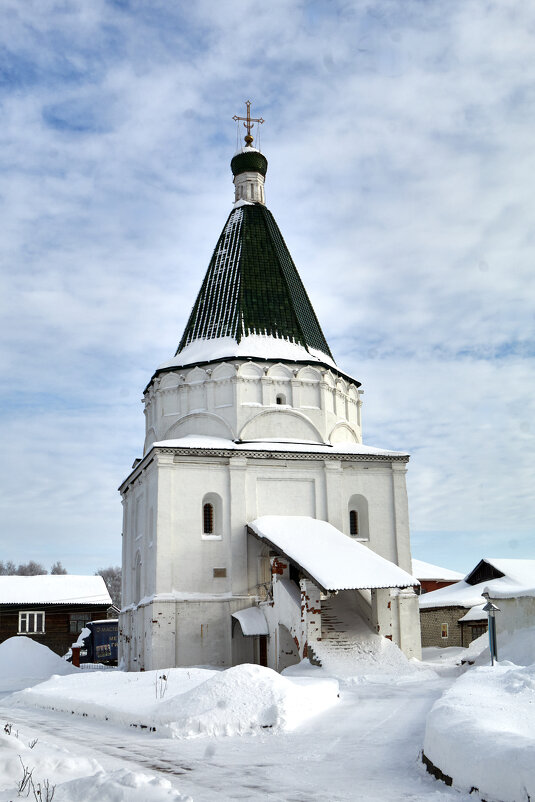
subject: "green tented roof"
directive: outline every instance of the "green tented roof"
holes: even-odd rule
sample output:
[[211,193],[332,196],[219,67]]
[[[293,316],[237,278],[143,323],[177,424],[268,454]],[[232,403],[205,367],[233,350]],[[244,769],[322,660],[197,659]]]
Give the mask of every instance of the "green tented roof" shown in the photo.
[[270,211],[263,204],[244,204],[232,210],[219,239],[177,351],[177,355],[187,346],[196,341],[230,337],[239,343],[243,337],[256,334],[270,336],[299,344],[307,350],[314,349],[333,359],[305,289],[278,227]]

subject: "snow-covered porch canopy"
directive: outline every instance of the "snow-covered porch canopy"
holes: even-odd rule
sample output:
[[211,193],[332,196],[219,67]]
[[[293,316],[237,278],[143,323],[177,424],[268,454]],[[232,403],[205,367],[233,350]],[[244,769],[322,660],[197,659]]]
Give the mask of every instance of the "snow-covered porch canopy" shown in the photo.
[[327,522],[304,516],[264,516],[253,521],[246,527],[249,533],[268,545],[276,552],[293,563],[324,592],[355,589],[402,588],[419,585],[419,581],[405,571],[349,537]]
[[232,618],[238,622],[245,637],[254,636],[269,635],[268,625],[264,614],[259,607],[250,607],[236,612],[232,614]]

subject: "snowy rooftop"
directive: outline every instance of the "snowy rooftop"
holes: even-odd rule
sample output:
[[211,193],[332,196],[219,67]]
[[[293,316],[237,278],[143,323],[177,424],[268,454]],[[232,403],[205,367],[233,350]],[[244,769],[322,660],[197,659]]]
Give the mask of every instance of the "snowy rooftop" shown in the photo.
[[242,451],[279,451],[334,454],[363,455],[390,457],[408,457],[407,453],[386,450],[355,443],[337,443],[333,445],[317,443],[310,441],[305,442],[285,440],[276,441],[270,440],[257,440],[237,443],[232,440],[201,435],[189,435],[185,437],[155,442],[152,446],[157,447],[197,449],[209,449]]
[[469,609],[467,613],[459,619],[459,622],[479,621],[483,619],[487,619],[487,613],[483,611],[485,604],[479,604]]
[[0,576],[0,604],[58,604],[111,605],[111,598],[106,588],[103,578],[99,576],[68,575],[6,576]]
[[503,598],[519,596],[535,595],[535,560],[525,560],[485,558],[483,561],[505,575],[491,580],[487,579],[473,585],[463,580],[447,587],[430,592],[420,596],[420,609],[451,606],[472,607],[486,602],[481,593],[488,591],[493,598]]
[[535,560],[507,559],[502,559],[486,558],[485,562],[489,563],[499,571],[503,573],[504,577],[486,583],[490,594],[496,598],[504,598],[518,596],[535,596]]
[[412,571],[414,576],[421,580],[452,581],[458,581],[464,578],[464,574],[456,571],[441,567],[416,559],[412,559]]
[[336,365],[330,356],[319,350],[312,348],[308,350],[302,345],[282,338],[268,335],[250,334],[241,339],[240,343],[232,337],[223,337],[208,339],[198,339],[185,346],[182,351],[171,359],[159,365],[158,370],[166,369],[228,358],[258,358],[262,359],[320,363],[328,365],[336,369]]
[[356,542],[327,522],[304,516],[263,516],[249,524],[249,530],[259,538],[269,543],[278,551],[300,566],[323,590],[331,591],[353,589],[409,587],[419,584],[416,579],[393,563],[385,559],[361,544]]

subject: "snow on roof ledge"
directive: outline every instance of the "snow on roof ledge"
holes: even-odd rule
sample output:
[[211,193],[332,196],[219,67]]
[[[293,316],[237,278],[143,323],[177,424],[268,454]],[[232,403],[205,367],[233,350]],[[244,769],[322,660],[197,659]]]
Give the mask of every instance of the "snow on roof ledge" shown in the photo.
[[361,444],[353,443],[320,444],[311,442],[293,441],[283,439],[276,441],[269,439],[265,439],[240,442],[212,436],[200,435],[187,435],[182,438],[178,438],[154,442],[152,447],[195,449],[210,449],[242,451],[282,451],[304,453],[319,453],[375,456],[379,457],[408,458],[408,453],[391,451]]
[[268,625],[263,611],[258,607],[253,606],[236,612],[232,614],[232,618],[236,619],[240,625],[244,636],[269,635]]
[[338,370],[334,361],[326,354],[314,348],[307,349],[302,345],[288,340],[267,335],[250,334],[241,339],[240,344],[232,337],[222,337],[210,339],[199,339],[192,342],[170,360],[159,365],[157,370],[179,367],[228,358],[258,358],[277,361],[292,361],[316,363],[322,363]]
[[263,516],[251,522],[248,526],[249,532],[261,540],[265,540],[275,549],[299,565],[323,591],[382,588],[404,588],[419,585],[418,580],[397,566],[341,532],[329,523],[304,516]]

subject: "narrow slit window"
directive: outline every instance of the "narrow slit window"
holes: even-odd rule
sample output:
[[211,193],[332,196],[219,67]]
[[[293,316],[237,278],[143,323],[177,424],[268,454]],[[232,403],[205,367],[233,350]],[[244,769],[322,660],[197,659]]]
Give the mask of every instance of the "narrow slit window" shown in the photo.
[[350,532],[350,536],[358,536],[359,532],[358,519],[358,512],[355,510],[351,510],[349,514]]
[[203,532],[210,535],[214,533],[214,508],[212,504],[206,503],[203,507]]
[[276,396],[276,404],[279,405],[284,405],[286,404],[286,400],[284,395],[282,394],[280,394]]

